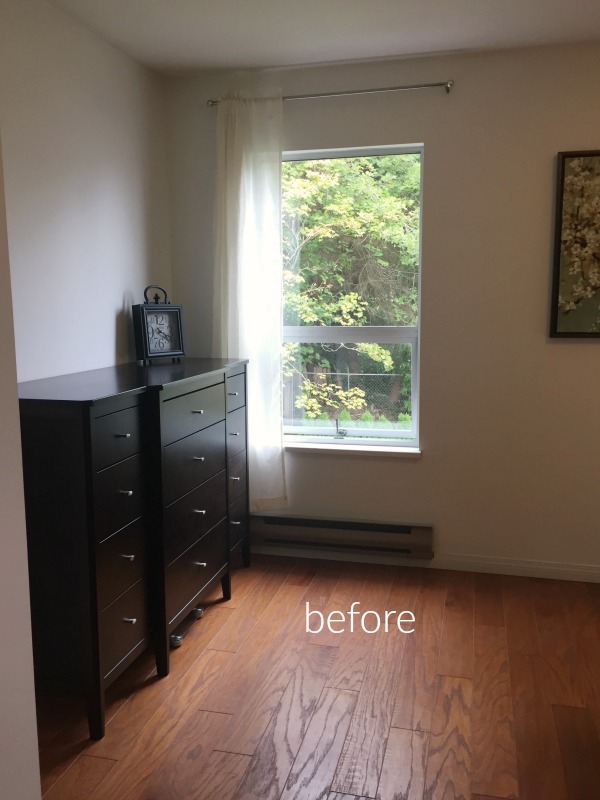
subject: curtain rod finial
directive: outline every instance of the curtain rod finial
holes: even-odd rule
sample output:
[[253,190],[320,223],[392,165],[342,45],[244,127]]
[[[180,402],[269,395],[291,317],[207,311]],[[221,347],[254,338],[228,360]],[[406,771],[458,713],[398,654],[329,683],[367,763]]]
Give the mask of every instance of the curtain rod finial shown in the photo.
[[210,99],[207,102],[207,106],[209,107],[213,107],[217,105],[218,105],[218,101]]
[[454,87],[454,82],[453,80],[449,80],[445,85],[445,89],[448,94],[452,88]]

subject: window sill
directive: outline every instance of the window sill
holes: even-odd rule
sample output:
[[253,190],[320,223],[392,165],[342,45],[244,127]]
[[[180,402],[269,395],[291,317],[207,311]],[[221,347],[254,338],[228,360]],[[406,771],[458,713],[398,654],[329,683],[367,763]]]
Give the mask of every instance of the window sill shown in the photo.
[[422,452],[419,448],[413,447],[381,446],[328,444],[306,443],[290,442],[284,441],[284,450],[292,452],[317,453],[340,454],[346,454],[370,456],[395,457],[402,458],[417,459],[421,457]]

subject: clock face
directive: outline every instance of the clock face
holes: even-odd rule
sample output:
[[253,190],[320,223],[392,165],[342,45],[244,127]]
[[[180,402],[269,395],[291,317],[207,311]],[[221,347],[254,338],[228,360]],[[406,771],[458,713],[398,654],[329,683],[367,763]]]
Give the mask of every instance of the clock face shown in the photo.
[[173,351],[180,351],[181,347],[180,332],[178,323],[179,319],[177,312],[171,312],[167,310],[161,310],[157,311],[147,311],[146,316],[148,351],[149,355],[155,355],[168,354]]
[[[185,355],[183,340],[182,307],[178,304],[162,303],[146,303],[132,305],[132,312],[136,354],[137,360],[151,363],[154,358],[170,358],[176,360]],[[146,287],[150,288],[162,288],[160,287]]]

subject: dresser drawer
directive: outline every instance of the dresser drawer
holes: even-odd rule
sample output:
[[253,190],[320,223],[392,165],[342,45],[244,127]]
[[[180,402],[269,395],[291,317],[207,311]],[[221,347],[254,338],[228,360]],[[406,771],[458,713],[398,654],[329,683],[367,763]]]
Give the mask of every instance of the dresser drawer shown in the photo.
[[248,535],[249,525],[249,519],[247,511],[247,497],[245,494],[229,506],[229,548],[232,549]]
[[231,503],[241,496],[246,494],[246,475],[247,471],[246,458],[246,451],[244,450],[232,458],[228,461],[228,474],[227,481],[228,503]]
[[245,379],[245,373],[226,378],[226,406],[228,413],[245,405],[246,392]]
[[91,428],[93,466],[96,471],[125,459],[139,452],[141,439],[140,408],[136,406],[101,417],[92,421]]
[[145,591],[145,582],[141,580],[99,614],[100,658],[101,675],[105,677],[139,644],[145,639],[147,631],[147,615]]
[[138,519],[97,546],[96,553],[98,606],[100,610],[105,608],[130,587],[143,577],[145,566],[145,532],[142,520]]
[[224,383],[221,383],[164,401],[162,405],[161,420],[163,443],[168,444],[224,419],[225,411]]
[[143,504],[143,489],[141,455],[136,455],[124,461],[98,472],[94,477],[94,499],[95,533],[97,541],[101,541],[141,515]]
[[245,407],[232,412],[227,415],[226,426],[227,455],[228,459],[240,452],[246,449],[246,426]]
[[228,563],[227,540],[227,521],[224,519],[166,569],[166,602],[167,620],[171,623],[202,591],[214,576]]
[[180,499],[165,510],[164,519],[165,564],[169,564],[212,528],[226,515],[226,472],[222,472]]
[[164,503],[168,504],[185,494],[217,473],[225,469],[225,422],[219,422],[212,426],[182,439],[164,448]]

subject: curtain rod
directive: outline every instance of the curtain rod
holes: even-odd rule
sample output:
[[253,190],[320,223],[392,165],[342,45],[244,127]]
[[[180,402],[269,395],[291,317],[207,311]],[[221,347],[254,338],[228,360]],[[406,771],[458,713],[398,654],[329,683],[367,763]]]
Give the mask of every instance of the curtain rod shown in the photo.
[[[453,79],[448,81],[424,84],[419,84],[358,90],[333,92],[301,95],[285,96],[282,99],[286,101],[292,100],[320,99],[321,98],[346,96],[390,92],[417,90],[435,88],[444,88],[448,94],[454,85]],[[208,100],[206,104],[210,107],[218,106],[219,100]]]

